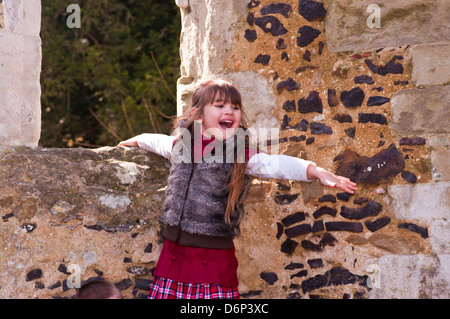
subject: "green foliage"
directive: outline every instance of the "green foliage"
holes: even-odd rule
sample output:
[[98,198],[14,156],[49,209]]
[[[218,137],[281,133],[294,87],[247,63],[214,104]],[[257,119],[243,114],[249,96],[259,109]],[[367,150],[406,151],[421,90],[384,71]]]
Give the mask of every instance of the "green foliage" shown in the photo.
[[42,90],[42,129],[40,145],[50,147],[102,145],[116,145],[119,141],[144,132],[155,132],[168,133],[171,121],[164,116],[174,116],[176,112],[176,82],[179,76],[179,39],[181,27],[180,14],[175,1],[159,0],[81,0],[77,2],[81,9],[81,28],[69,29],[66,23],[72,12],[66,12],[67,6],[76,1],[70,0],[59,1],[46,0],[42,2],[42,20],[41,33],[43,52],[41,80]]

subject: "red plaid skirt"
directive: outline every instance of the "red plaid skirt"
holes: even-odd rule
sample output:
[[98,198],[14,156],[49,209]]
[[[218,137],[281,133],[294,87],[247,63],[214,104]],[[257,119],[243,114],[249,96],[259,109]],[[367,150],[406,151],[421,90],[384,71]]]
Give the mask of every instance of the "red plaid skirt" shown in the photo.
[[155,277],[150,287],[148,299],[239,299],[239,293],[237,287],[224,287],[218,284],[204,283],[190,283],[178,282],[162,277]]

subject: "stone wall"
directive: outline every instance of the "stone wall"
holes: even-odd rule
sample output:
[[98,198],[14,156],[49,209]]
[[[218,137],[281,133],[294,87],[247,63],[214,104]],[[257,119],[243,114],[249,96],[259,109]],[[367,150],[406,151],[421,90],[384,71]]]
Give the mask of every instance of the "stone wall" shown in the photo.
[[[314,161],[320,166],[351,178],[360,185],[358,192],[351,196],[313,184],[279,180],[273,194],[262,203],[252,198],[248,200],[242,236],[237,243],[239,259],[252,267],[240,267],[241,290],[246,296],[280,298],[449,298],[449,221],[449,143],[450,21],[449,1],[392,1],[374,0],[360,1],[338,0],[322,1],[300,0],[276,2],[268,0],[236,1],[177,1],[183,13],[181,77],[178,84],[179,113],[187,106],[194,85],[203,78],[214,75],[227,77],[237,83],[243,94],[244,105],[253,127],[280,127],[280,149],[282,153]],[[369,28],[372,11],[368,6],[376,3],[380,9],[380,27]]]
[[40,135],[41,115],[40,95],[41,47],[40,31],[41,11],[41,0],[2,0],[0,4],[0,144],[37,146]]
[[[268,181],[254,179],[246,204],[246,215],[241,226],[243,235],[235,241],[239,264],[240,293],[246,298],[449,298],[450,269],[449,208],[449,58],[449,19],[448,1],[404,1],[288,0],[281,2],[262,0],[176,0],[182,12],[181,57],[181,76],[178,83],[179,113],[186,107],[195,84],[202,78],[217,74],[234,80],[242,90],[244,106],[253,127],[279,127],[281,153],[314,161],[320,166],[351,178],[358,183],[359,190],[351,196],[313,182],[277,181],[272,193],[267,192]],[[7,146],[0,146],[0,270],[0,298],[70,298],[75,294],[69,283],[78,274],[82,282],[100,276],[116,284],[127,298],[145,298],[161,246],[161,229],[158,220],[168,169],[164,159],[142,151],[122,148],[82,149],[49,149]],[[370,29],[365,22],[370,14],[366,9],[373,2],[381,7],[381,28]],[[71,275],[72,264],[80,271]],[[18,144],[12,137],[9,144]]]

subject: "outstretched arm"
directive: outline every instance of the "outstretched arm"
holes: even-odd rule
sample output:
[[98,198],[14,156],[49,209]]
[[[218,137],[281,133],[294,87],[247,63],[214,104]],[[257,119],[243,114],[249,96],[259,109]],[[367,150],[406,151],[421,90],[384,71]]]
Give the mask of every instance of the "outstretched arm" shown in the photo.
[[348,178],[339,176],[327,171],[324,169],[319,167],[313,162],[290,156],[282,155],[271,155],[264,153],[258,153],[250,158],[247,166],[246,173],[257,177],[268,178],[303,181],[310,181],[318,178],[322,184],[329,187],[336,187],[353,194],[355,190],[357,190],[355,183],[351,182]]
[[171,156],[173,143],[177,137],[162,134],[144,133],[119,143],[118,146],[135,147],[139,147],[148,151],[150,151],[166,158],[170,158]]

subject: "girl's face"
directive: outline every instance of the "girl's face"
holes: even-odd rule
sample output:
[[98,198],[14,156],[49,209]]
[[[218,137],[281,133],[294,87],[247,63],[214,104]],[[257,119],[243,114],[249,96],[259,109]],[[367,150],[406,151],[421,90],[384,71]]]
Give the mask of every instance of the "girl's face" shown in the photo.
[[202,122],[202,134],[209,137],[209,136],[214,135],[216,139],[224,141],[222,140],[229,139],[239,127],[241,120],[241,110],[239,106],[231,104],[220,97],[218,97],[210,104],[206,105],[200,118]]

